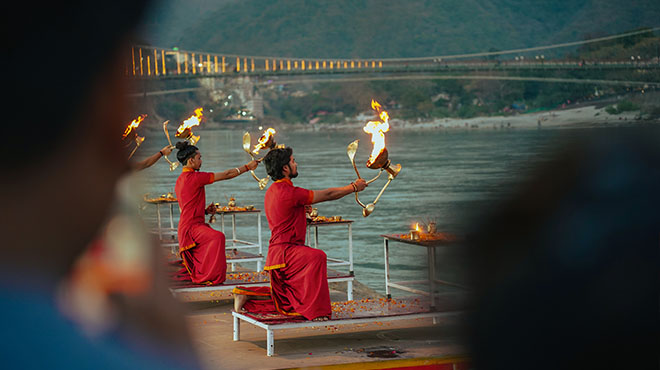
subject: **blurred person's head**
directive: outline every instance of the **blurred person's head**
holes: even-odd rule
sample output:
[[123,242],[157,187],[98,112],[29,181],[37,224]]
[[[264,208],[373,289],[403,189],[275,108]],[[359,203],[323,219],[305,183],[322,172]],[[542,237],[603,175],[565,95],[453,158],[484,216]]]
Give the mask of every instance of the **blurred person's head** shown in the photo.
[[76,1],[64,3],[45,3],[17,2],[12,4],[12,11],[3,13],[7,54],[3,59],[6,95],[5,126],[15,125],[5,133],[9,138],[0,146],[4,158],[15,158],[5,163],[7,181],[3,181],[0,190],[7,200],[3,205],[12,216],[3,222],[3,235],[9,236],[4,253],[10,267],[25,271],[24,262],[31,270],[46,275],[61,275],[95,234],[106,215],[112,201],[116,181],[129,167],[121,139],[121,135],[128,122],[127,80],[123,78],[130,53],[130,41],[148,1],[142,0],[120,0],[103,2]]
[[591,129],[548,162],[537,167],[534,172],[511,197],[492,209],[470,237],[472,286],[475,294],[474,311],[471,316],[470,339],[475,369],[523,369],[646,368],[650,362],[657,366],[658,314],[658,271],[660,215],[660,129]]
[[284,148],[276,148],[269,151],[263,160],[266,167],[267,174],[275,181],[285,178],[288,174],[288,178],[294,178],[298,176],[297,165],[293,156],[293,150],[289,147]]

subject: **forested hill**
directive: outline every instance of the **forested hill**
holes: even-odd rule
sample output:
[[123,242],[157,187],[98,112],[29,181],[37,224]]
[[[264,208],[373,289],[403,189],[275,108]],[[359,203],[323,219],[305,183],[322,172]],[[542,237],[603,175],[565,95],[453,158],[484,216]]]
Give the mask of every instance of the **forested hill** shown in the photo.
[[159,46],[233,54],[261,55],[265,56],[370,58],[435,56],[471,52],[503,50],[582,40],[588,37],[597,37],[644,27],[660,26],[660,3],[656,0],[631,0],[624,2],[617,0],[563,0],[543,1],[521,0],[343,0],[321,1],[284,0],[225,0],[217,2],[202,0],[169,0],[165,2],[168,13],[147,19],[147,30],[151,32],[150,42]]

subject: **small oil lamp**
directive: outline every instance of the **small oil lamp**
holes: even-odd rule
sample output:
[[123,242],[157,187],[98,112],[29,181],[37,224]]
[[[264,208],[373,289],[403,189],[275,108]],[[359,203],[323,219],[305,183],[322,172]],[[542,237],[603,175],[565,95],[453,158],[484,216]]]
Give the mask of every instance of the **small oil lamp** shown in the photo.
[[410,230],[410,231],[409,235],[411,240],[415,241],[419,241],[420,239],[420,230],[419,225],[420,224],[416,223],[415,228]]
[[215,223],[216,221],[216,213],[220,206],[221,205],[217,202],[215,202],[214,204],[213,202],[213,207],[209,207],[209,208],[213,208],[213,213],[211,213],[211,215],[209,219],[209,223]]

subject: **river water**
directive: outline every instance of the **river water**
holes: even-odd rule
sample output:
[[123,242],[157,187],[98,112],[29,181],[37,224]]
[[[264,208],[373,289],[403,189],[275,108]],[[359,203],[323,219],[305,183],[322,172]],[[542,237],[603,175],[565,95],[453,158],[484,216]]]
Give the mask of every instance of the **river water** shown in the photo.
[[[560,139],[577,130],[529,129],[470,130],[457,129],[416,132],[411,130],[397,132],[395,127],[386,134],[387,146],[392,162],[402,164],[402,171],[386,190],[369,217],[362,217],[360,208],[352,194],[340,200],[315,205],[321,216],[339,216],[352,221],[355,278],[380,293],[384,293],[384,263],[382,234],[405,233],[416,223],[436,222],[438,230],[461,235],[466,232],[481,213],[493,206],[495,201],[510,194],[523,175],[537,163],[548,159]],[[360,139],[356,162],[363,177],[372,178],[377,172],[364,166],[371,149],[370,136],[359,129],[340,131],[288,131],[277,127],[276,142],[293,147],[300,176],[293,181],[296,186],[315,189],[346,185],[357,177],[346,153],[346,146],[355,139]],[[236,167],[248,161],[249,157],[242,149],[243,130],[199,129],[195,133],[202,136],[198,145],[203,157],[202,171],[216,172]],[[264,191],[259,190],[256,182],[248,173],[232,180],[215,183],[206,187],[207,204],[214,202],[225,204],[230,196],[235,197],[238,206],[251,205],[263,210]],[[398,243],[390,243],[391,276],[393,280],[418,280],[426,277],[426,248]],[[157,195],[172,191],[181,167],[171,173],[166,162],[162,160],[155,165],[141,172],[145,182],[145,191]],[[331,257],[347,259],[347,227],[332,226],[319,229],[319,245]],[[459,247],[439,252],[438,265],[440,278],[461,282],[464,278],[465,263]],[[167,142],[162,132],[152,131],[137,152],[136,160],[160,150]],[[256,241],[256,223],[254,215],[248,215],[237,218],[239,239]],[[364,204],[372,202],[386,181],[385,174],[359,195]],[[270,234],[265,216],[262,212],[262,233],[266,251]],[[259,177],[266,177],[265,169],[261,164],[256,172]],[[251,133],[254,143],[260,132],[253,128]],[[169,156],[173,161],[176,157],[174,152]]]

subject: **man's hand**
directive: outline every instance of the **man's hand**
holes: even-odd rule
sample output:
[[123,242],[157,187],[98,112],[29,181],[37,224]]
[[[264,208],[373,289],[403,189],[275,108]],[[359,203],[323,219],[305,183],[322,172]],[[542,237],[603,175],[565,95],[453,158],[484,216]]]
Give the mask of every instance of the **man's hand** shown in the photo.
[[214,203],[212,203],[208,205],[205,210],[205,214],[214,214],[216,210],[216,207]]
[[172,146],[168,145],[160,150],[161,154],[162,152],[163,156],[165,156],[169,155],[172,151]]
[[354,181],[355,186],[356,184],[357,190],[358,192],[362,191],[368,186],[367,181],[361,178]]
[[258,164],[259,163],[255,160],[253,160],[247,164],[246,163],[246,167],[250,170],[253,170],[257,168]]

